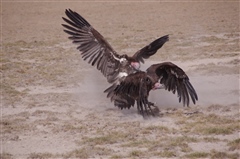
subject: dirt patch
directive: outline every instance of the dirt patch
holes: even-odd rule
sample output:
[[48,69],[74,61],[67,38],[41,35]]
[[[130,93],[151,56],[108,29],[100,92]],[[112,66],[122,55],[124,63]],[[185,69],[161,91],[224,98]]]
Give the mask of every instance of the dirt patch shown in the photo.
[[[2,15],[1,92],[1,158],[180,158],[239,158],[239,60],[239,2],[122,2],[58,2],[52,1],[44,2],[21,2],[17,1],[2,1]],[[181,103],[178,103],[176,95],[162,90],[151,92],[150,100],[157,103],[161,111],[161,116],[144,119],[137,112],[136,108],[121,111],[114,106],[102,91],[109,86],[105,78],[95,69],[82,60],[79,53],[67,38],[61,25],[65,21],[61,19],[66,8],[71,8],[84,16],[109,42],[117,52],[131,54],[162,35],[170,34],[170,41],[165,44],[154,57],[149,59],[142,67],[143,70],[152,64],[167,61],[175,63],[186,71],[199,96],[199,100],[196,105],[191,104],[190,108],[184,108]]]

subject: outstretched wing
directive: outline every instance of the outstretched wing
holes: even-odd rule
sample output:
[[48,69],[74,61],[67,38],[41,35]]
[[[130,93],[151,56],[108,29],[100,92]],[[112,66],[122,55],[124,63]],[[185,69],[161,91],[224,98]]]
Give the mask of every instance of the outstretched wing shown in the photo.
[[73,41],[73,43],[77,44],[78,45],[77,49],[82,52],[81,53],[83,59],[88,61],[92,66],[96,65],[98,70],[102,72],[105,77],[115,73],[120,63],[120,58],[119,56],[113,49],[110,45],[99,32],[92,27],[83,17],[76,12],[73,11],[69,9],[65,11],[66,14],[69,19],[63,17],[63,20],[69,25],[63,24],[62,24],[65,28],[64,32],[65,32],[70,35],[69,39]]
[[155,73],[159,78],[161,84],[163,84],[166,90],[171,91],[175,94],[176,91],[178,96],[180,103],[182,100],[184,107],[185,105],[189,106],[189,95],[191,98],[193,103],[195,104],[198,99],[197,93],[191,84],[188,77],[183,70],[176,65],[170,62],[166,62],[158,64],[157,64],[150,66],[147,70],[147,74],[153,75]]
[[144,59],[148,59],[148,58],[156,53],[164,44],[165,43],[169,40],[169,36],[167,35],[164,36],[159,38],[152,42],[148,45],[143,48],[135,53],[133,56],[133,58],[134,58],[143,63],[144,63]]

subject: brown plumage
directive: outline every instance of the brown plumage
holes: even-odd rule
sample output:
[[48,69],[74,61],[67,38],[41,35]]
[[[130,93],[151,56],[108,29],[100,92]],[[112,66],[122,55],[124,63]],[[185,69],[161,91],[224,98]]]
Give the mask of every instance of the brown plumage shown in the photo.
[[159,48],[161,48],[164,44],[164,43],[168,41],[168,35],[159,38],[154,41],[148,45],[138,51],[132,56],[125,55],[120,55],[116,52],[102,35],[96,30],[80,15],[76,12],[72,11],[71,9],[67,9],[65,12],[68,18],[68,19],[63,17],[63,20],[68,24],[62,24],[65,28],[64,32],[70,35],[69,39],[74,43],[78,45],[77,49],[80,51],[83,59],[88,61],[91,65],[96,66],[97,69],[101,71],[106,78],[109,83],[119,82],[122,77],[125,77],[139,69],[140,65],[140,62],[144,63],[144,59],[146,59],[155,54]]
[[82,58],[102,72],[102,74],[106,77],[108,82],[113,84],[106,91],[115,105],[122,109],[132,107],[137,101],[137,108],[142,115],[149,109],[151,110],[152,103],[148,101],[149,92],[157,87],[161,84],[168,90],[178,94],[180,103],[182,101],[184,105],[189,105],[189,94],[194,104],[197,99],[197,95],[188,78],[182,69],[171,63],[161,63],[150,66],[146,72],[139,71],[140,63],[144,63],[144,60],[155,54],[169,39],[168,34],[155,40],[135,53],[133,56],[124,55],[120,55],[116,52],[102,35],[96,30],[79,14],[69,9],[65,10],[68,19],[63,17],[63,20],[68,24],[62,24],[65,29],[64,32],[70,35],[69,38],[73,43],[78,45],[77,48],[81,53]]
[[188,77],[183,70],[176,65],[170,62],[165,62],[157,64],[151,65],[145,72],[139,71],[126,77],[119,85],[114,84],[104,91],[109,94],[107,96],[114,100],[115,96],[126,96],[128,97],[127,101],[130,101],[130,103],[127,102],[118,106],[122,109],[125,108],[129,108],[135,104],[131,101],[133,100],[137,102],[137,108],[139,112],[143,115],[151,109],[152,103],[148,101],[149,92],[153,89],[158,89],[165,88],[165,90],[171,91],[173,94],[177,93],[178,99],[179,97],[179,102],[183,102],[183,106],[189,106],[190,97],[194,105],[198,99],[197,93],[191,84]]

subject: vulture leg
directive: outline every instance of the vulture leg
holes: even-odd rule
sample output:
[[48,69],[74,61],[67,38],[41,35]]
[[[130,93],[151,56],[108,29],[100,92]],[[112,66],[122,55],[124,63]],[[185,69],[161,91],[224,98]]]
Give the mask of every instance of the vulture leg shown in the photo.
[[154,116],[158,114],[159,114],[160,110],[159,109],[156,105],[153,104],[155,103],[149,102],[148,101],[148,106],[150,110],[152,115]]
[[137,108],[140,114],[144,117],[144,113],[142,103],[138,98],[137,103]]
[[149,113],[153,115],[152,110],[146,97],[145,99],[144,97],[143,101],[145,109],[146,114],[149,115]]

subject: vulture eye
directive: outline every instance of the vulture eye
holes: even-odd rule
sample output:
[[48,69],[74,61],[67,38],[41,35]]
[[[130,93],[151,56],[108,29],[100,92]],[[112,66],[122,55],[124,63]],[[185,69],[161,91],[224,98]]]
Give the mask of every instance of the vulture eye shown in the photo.
[[147,79],[145,80],[148,84],[149,83],[151,82],[149,78],[145,78]]

